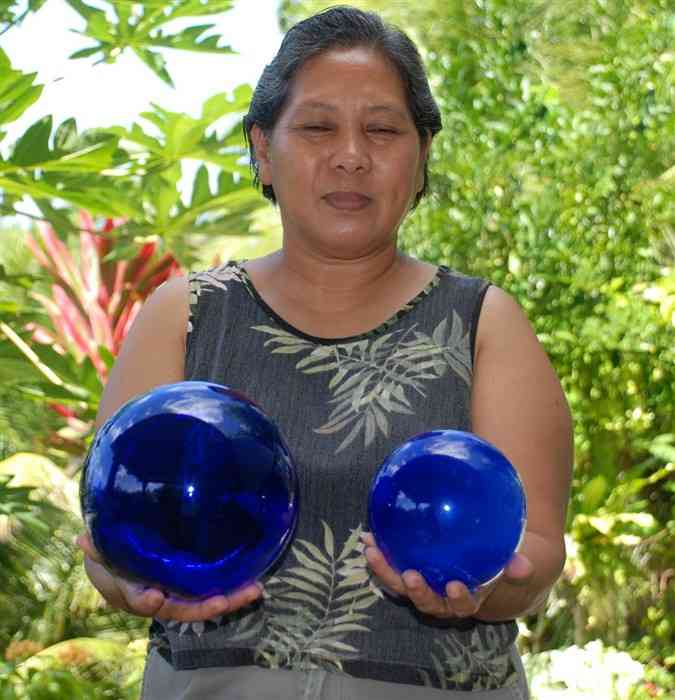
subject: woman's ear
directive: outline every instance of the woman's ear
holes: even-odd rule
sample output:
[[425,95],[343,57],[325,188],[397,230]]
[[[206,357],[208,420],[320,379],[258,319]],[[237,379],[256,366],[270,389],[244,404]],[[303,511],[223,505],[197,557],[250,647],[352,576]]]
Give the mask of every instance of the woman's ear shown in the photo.
[[258,164],[258,174],[261,184],[266,185],[272,185],[271,159],[270,154],[270,140],[260,127],[256,123],[251,127],[250,137],[253,144],[255,157]]

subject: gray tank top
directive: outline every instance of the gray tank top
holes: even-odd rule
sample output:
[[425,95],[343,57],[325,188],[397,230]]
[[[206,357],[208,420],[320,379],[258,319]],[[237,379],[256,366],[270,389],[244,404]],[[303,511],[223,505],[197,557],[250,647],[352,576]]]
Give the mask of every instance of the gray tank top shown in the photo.
[[371,480],[383,460],[394,448],[416,434],[437,428],[469,430],[473,348],[478,317],[488,282],[441,268],[426,288],[380,327],[360,336],[328,340],[311,337],[288,324],[263,302],[241,264],[231,263],[189,276],[190,311],[184,379],[213,381],[237,389],[255,401],[280,427],[298,469],[301,505],[297,531],[279,566],[265,581],[265,599],[235,614],[204,622],[190,623],[153,621],[150,642],[178,670],[206,667],[251,665],[298,670],[320,668],[364,678],[461,690],[497,689],[518,681],[511,648],[518,632],[514,621],[490,624],[472,619],[446,621],[422,615],[408,601],[387,595],[369,573],[359,536],[367,526],[367,500]]

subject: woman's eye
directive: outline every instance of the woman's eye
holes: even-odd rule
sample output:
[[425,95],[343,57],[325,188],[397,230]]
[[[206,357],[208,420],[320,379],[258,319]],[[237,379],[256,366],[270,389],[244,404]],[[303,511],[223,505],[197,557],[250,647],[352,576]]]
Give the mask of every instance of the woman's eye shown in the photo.
[[328,131],[329,129],[330,128],[324,125],[313,125],[309,124],[311,125],[305,125],[302,127],[306,130],[311,131],[318,131],[316,132],[324,131]]
[[384,127],[372,127],[368,129],[371,133],[384,134],[394,134],[398,133],[395,129]]

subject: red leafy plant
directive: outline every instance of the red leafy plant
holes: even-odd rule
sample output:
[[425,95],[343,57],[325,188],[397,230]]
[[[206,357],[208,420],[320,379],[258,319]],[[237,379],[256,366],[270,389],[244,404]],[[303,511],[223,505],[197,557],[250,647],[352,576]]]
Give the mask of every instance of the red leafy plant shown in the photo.
[[[91,404],[97,402],[110,366],[144,301],[152,291],[170,277],[183,272],[171,253],[159,251],[158,241],[142,241],[133,251],[125,251],[124,259],[110,258],[118,240],[116,229],[124,222],[108,218],[97,228],[92,217],[87,212],[79,212],[79,260],[73,255],[51,226],[41,226],[35,235],[28,235],[27,243],[36,260],[52,279],[50,296],[37,292],[30,294],[45,309],[49,324],[31,323],[25,327],[30,333],[37,356],[13,332],[10,337],[28,357],[35,355],[33,361],[52,384],[77,396],[78,389],[88,389],[88,410],[82,412],[76,401],[48,401],[50,407],[62,416],[69,425],[68,438],[79,443],[91,428]],[[64,382],[40,357],[39,346],[47,346],[64,359],[74,360],[77,367],[90,366],[89,379],[77,381],[72,373]]]
[[51,298],[38,293],[31,294],[43,306],[51,322],[51,328],[35,323],[29,326],[35,341],[53,346],[61,355],[70,352],[80,363],[86,356],[90,359],[103,383],[107,375],[108,365],[103,356],[107,350],[113,357],[117,355],[121,345],[143,302],[156,287],[181,270],[175,258],[168,252],[157,256],[157,241],[141,243],[134,257],[122,260],[106,261],[115,244],[114,230],[122,221],[107,219],[101,229],[97,231],[91,216],[85,212],[80,212],[80,258],[78,264],[64,243],[49,225],[40,228],[37,237],[28,236],[28,244],[38,262],[53,278]]

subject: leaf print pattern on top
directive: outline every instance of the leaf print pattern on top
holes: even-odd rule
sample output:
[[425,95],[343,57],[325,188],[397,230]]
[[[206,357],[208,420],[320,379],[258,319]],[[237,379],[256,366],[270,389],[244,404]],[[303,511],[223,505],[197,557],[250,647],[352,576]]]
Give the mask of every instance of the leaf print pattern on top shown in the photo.
[[244,282],[241,270],[236,266],[228,265],[203,272],[190,274],[188,278],[190,316],[188,321],[187,330],[188,334],[193,331],[192,315],[194,310],[197,306],[199,298],[203,292],[212,292],[216,289],[227,291],[226,282],[233,280]]
[[482,636],[477,627],[472,630],[467,640],[461,642],[451,634],[436,640],[431,655],[431,659],[435,673],[434,680],[428,670],[417,669],[425,685],[442,689],[487,690],[494,690],[517,682],[517,673],[508,649],[508,639],[506,633],[500,635],[497,628],[484,628]]
[[360,678],[459,691],[504,688],[517,679],[513,697],[524,684],[513,646],[518,631],[514,622],[437,624],[418,617],[407,602],[390,596],[370,578],[359,537],[372,468],[394,442],[427,426],[461,427],[470,425],[472,367],[471,340],[488,282],[443,268],[429,286],[385,322],[364,334],[344,339],[319,339],[295,329],[264,302],[239,263],[231,263],[204,273],[190,275],[192,333],[186,345],[186,378],[214,381],[239,388],[278,419],[288,436],[290,450],[302,457],[301,497],[304,505],[295,538],[278,567],[263,580],[266,587],[263,599],[232,614],[198,624],[152,622],[151,643],[176,670],[251,665],[301,670],[319,668]]
[[353,529],[337,557],[333,533],[329,525],[322,520],[324,532],[323,550],[309,541],[296,539],[292,551],[296,564],[284,569],[283,575],[270,579],[266,584],[266,622],[262,637],[256,649],[256,655],[261,663],[272,668],[291,667],[300,670],[320,668],[342,672],[342,660],[358,656],[358,649],[344,641],[346,636],[354,632],[367,633],[371,630],[365,625],[370,616],[364,612],[384,596],[372,580],[367,567],[360,536],[363,531],[361,525]]
[[330,345],[318,344],[284,329],[267,326],[253,326],[254,330],[270,335],[264,347],[272,347],[272,354],[309,353],[295,364],[296,369],[306,374],[333,372],[327,387],[332,396],[329,402],[333,407],[327,421],[314,432],[321,434],[329,434],[347,431],[346,435],[336,450],[336,454],[346,448],[362,433],[365,448],[372,443],[378,431],[386,437],[390,435],[390,418],[392,414],[413,414],[411,395],[426,396],[425,382],[440,379],[450,370],[456,373],[466,384],[470,385],[472,368],[470,346],[470,336],[457,313],[453,311],[450,324],[448,317],[439,322],[430,336],[418,330],[416,324],[404,330],[393,331],[375,339],[364,339],[349,343]]

